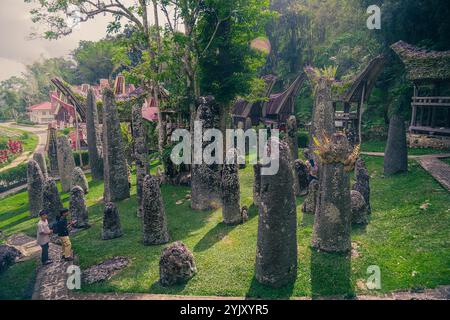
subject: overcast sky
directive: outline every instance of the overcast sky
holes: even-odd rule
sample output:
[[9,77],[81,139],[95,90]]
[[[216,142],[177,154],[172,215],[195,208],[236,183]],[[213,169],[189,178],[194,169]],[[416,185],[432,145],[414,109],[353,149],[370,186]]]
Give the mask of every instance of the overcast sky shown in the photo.
[[25,65],[33,62],[37,60],[42,56],[49,58],[50,57],[68,56],[71,51],[77,47],[80,40],[85,40],[96,41],[106,36],[106,27],[111,16],[98,15],[96,18],[82,24],[69,36],[56,40],[49,41],[44,39],[34,40],[29,40],[29,34],[38,26],[31,21],[29,12],[33,8],[33,4],[27,4],[22,0],[0,0],[0,81],[4,80],[14,75],[19,76],[24,70]]

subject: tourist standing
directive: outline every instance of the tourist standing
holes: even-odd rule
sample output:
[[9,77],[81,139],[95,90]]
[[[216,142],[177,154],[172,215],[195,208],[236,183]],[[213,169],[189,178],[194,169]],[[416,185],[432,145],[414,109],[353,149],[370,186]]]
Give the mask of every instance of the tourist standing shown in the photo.
[[73,260],[72,253],[72,247],[71,242],[69,236],[69,227],[75,223],[73,222],[68,223],[67,218],[69,214],[69,210],[67,209],[62,209],[60,212],[57,223],[57,232],[62,244],[62,258],[66,261],[71,261]]
[[39,212],[40,219],[37,228],[37,243],[41,246],[42,250],[41,260],[43,265],[47,265],[53,262],[49,257],[49,251],[50,235],[54,232],[49,228],[48,221],[48,213],[45,209]]

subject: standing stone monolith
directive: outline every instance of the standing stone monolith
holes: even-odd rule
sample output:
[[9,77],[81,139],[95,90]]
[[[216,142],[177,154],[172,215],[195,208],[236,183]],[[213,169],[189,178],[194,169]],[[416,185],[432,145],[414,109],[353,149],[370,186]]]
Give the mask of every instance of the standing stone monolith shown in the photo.
[[68,140],[66,136],[59,136],[57,139],[57,151],[58,167],[61,181],[62,191],[65,192],[69,192],[71,188],[72,173],[75,167],[75,162],[71,148]]
[[38,152],[33,154],[33,158],[39,165],[39,166],[41,169],[44,179],[45,180],[49,179],[48,178],[48,173],[47,166],[44,154]]
[[43,196],[44,184],[45,180],[39,165],[35,160],[30,160],[27,165],[27,189],[28,193],[29,207],[30,217],[38,217],[39,213],[43,208]]
[[226,164],[224,164],[222,172],[222,201],[223,205],[222,210],[223,222],[228,225],[235,225],[243,222],[240,206],[240,188],[238,167],[237,160],[237,151],[234,149],[232,149],[227,152],[226,160]]
[[144,178],[143,185],[143,241],[144,245],[157,245],[167,243],[169,240],[169,236],[167,224],[167,220],[163,201],[160,189],[160,183],[158,178],[148,175]]
[[71,189],[70,196],[69,209],[73,219],[75,222],[74,227],[80,229],[89,227],[88,211],[87,208],[84,197],[84,193],[83,189],[79,186],[75,186]]
[[290,148],[292,156],[292,158],[294,161],[298,159],[298,132],[297,121],[295,116],[290,116],[287,121],[287,125],[286,140]]
[[143,182],[145,177],[149,172],[147,163],[148,149],[146,145],[146,138],[143,121],[142,114],[142,107],[139,105],[134,105],[132,109],[132,131],[134,143],[134,157],[136,165],[136,174],[137,202],[138,204],[137,215],[142,218],[142,190]]
[[103,158],[102,143],[101,132],[99,122],[96,98],[94,92],[92,88],[90,88],[87,95],[86,125],[87,137],[89,160],[89,165],[91,169],[92,177],[93,181],[101,181],[103,178]]
[[306,197],[302,206],[302,212],[304,213],[311,214],[315,214],[316,207],[318,198],[319,183],[318,180],[313,180],[309,185],[308,190],[308,194]]
[[[275,138],[271,138],[275,146],[279,148],[279,169],[277,174],[273,175],[261,175],[261,202],[259,208],[259,216],[255,274],[256,279],[261,283],[273,287],[280,287],[295,281],[297,273],[297,237],[296,233],[297,227],[296,201],[293,186],[293,171],[290,151],[289,147],[285,142],[281,142]],[[275,153],[271,150],[271,158],[275,158]]]
[[368,214],[371,214],[370,195],[370,176],[364,160],[360,158],[356,161],[355,170],[355,179],[356,181],[352,188],[352,190],[358,191],[364,197],[367,207]]
[[110,202],[106,203],[103,216],[102,239],[105,240],[109,240],[121,237],[123,234],[121,226],[120,217],[119,212],[117,207],[114,203]]
[[406,137],[406,132],[404,119],[398,115],[393,115],[390,120],[388,135],[388,139],[385,152],[384,163],[384,175],[393,175],[399,173],[408,172],[408,155]]
[[258,163],[253,166],[254,171],[254,175],[253,194],[253,201],[256,207],[259,207],[261,200],[261,170],[262,164]]
[[[216,164],[209,165],[202,161],[202,164],[193,164],[192,167],[191,186],[192,190],[191,207],[195,210],[203,210],[214,209],[220,207],[222,199],[221,184],[220,166]],[[202,123],[203,132],[209,129],[218,128],[218,121],[216,115],[214,97],[209,96],[200,98],[200,105],[195,120]],[[202,151],[210,143],[204,142]]]
[[367,206],[364,198],[360,192],[353,190],[351,192],[351,218],[352,224],[359,225],[367,225],[369,220],[368,219],[368,215]]
[[59,212],[63,209],[63,205],[60,196],[56,183],[54,179],[48,179],[45,183],[44,187],[43,200],[43,207],[48,213],[48,219],[49,223],[55,222]]
[[104,168],[104,198],[105,202],[111,202],[120,201],[130,197],[130,188],[128,180],[127,163],[124,151],[124,146],[118,113],[113,92],[108,88],[103,91],[103,146]]
[[56,129],[52,127],[49,124],[49,127],[47,131],[48,138],[46,139],[48,140],[47,145],[47,154],[49,161],[49,175],[54,178],[58,176],[59,174],[58,162],[57,155],[58,151],[57,150],[57,138]]
[[346,163],[352,153],[347,137],[343,134],[337,133],[332,136],[328,143],[324,142],[320,150],[321,171],[319,181],[319,195],[315,215],[312,244],[314,248],[327,252],[348,252],[351,248],[351,211],[350,180],[348,172],[345,169]]
[[[314,87],[314,102],[311,125],[309,135],[309,149],[314,150],[314,137],[318,138],[324,134],[331,136],[335,131],[334,112],[332,94],[332,86],[333,80],[322,77],[317,78],[315,72],[310,68],[305,69]],[[315,161],[318,157],[313,153],[312,154]]]
[[85,195],[86,194],[89,192],[89,187],[88,182],[85,175],[83,171],[80,167],[75,167],[72,173],[72,177],[71,184],[73,189],[74,186],[78,186],[81,187]]
[[309,187],[308,178],[308,171],[307,167],[303,161],[298,159],[295,162],[295,170],[296,172],[299,185],[299,189],[300,195],[305,196],[308,192],[308,185]]

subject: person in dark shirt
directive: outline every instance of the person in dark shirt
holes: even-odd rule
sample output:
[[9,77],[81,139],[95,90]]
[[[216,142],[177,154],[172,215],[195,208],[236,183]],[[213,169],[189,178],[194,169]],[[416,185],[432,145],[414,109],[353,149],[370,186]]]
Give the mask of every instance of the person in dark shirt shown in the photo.
[[72,253],[72,247],[71,242],[69,236],[69,227],[75,222],[69,222],[68,223],[67,218],[69,214],[69,210],[67,209],[62,209],[60,212],[57,223],[57,230],[58,236],[61,241],[62,245],[62,258],[66,261],[71,261],[73,260]]

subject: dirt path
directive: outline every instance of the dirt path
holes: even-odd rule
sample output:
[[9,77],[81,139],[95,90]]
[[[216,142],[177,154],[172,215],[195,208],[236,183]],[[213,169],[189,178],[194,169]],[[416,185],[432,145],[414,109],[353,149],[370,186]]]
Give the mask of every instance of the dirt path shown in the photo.
[[19,157],[15,158],[10,164],[0,169],[0,172],[2,172],[15,167],[28,160],[32,157],[33,153],[40,152],[44,152],[46,143],[47,135],[47,126],[25,126],[17,125],[8,121],[7,123],[1,123],[0,126],[12,129],[17,129],[29,132],[37,135],[39,140],[37,146],[33,152],[26,152],[22,153]]

